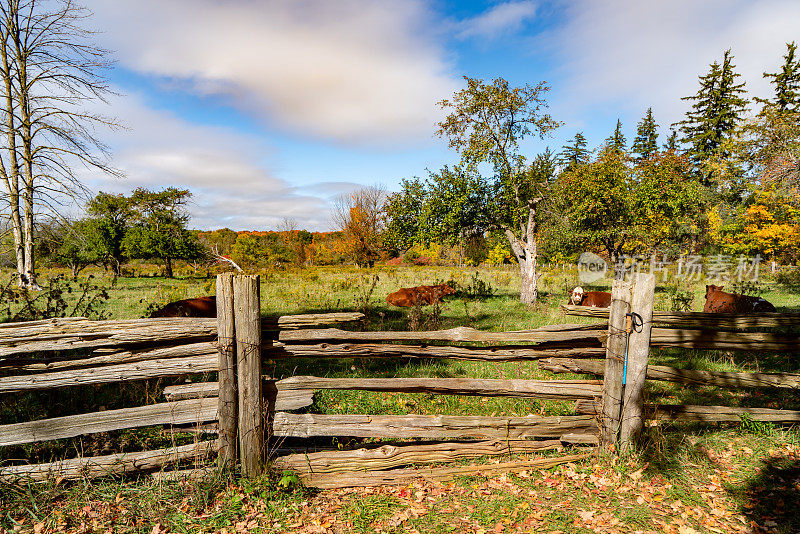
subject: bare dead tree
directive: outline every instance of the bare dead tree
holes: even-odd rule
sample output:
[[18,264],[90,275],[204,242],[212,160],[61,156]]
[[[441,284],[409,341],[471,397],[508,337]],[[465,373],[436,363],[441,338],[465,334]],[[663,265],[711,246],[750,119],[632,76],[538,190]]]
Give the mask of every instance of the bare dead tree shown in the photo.
[[215,245],[211,250],[211,256],[213,260],[211,263],[213,265],[221,265],[228,264],[235,268],[235,270],[239,272],[243,272],[243,270],[234,260],[227,256],[219,254],[218,249]]
[[92,44],[92,33],[83,26],[90,13],[70,0],[0,0],[0,76],[2,95],[2,143],[0,147],[0,177],[5,181],[20,287],[36,288],[35,229],[37,212],[58,211],[66,199],[83,197],[86,191],[78,177],[78,169],[84,167],[115,175],[121,174],[109,165],[109,150],[96,135],[97,129],[121,127],[116,121],[87,109],[90,102],[103,101],[112,93],[103,74],[109,65],[109,52]]

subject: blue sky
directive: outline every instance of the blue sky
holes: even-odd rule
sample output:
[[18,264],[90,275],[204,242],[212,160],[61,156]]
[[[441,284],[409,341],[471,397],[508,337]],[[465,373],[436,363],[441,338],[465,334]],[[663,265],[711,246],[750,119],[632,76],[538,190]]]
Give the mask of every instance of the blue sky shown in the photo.
[[800,3],[795,0],[670,0],[605,0],[477,2],[400,0],[383,1],[351,0],[93,0],[88,2],[100,43],[112,51],[117,63],[109,78],[118,94],[99,110],[126,123],[127,130],[100,134],[114,150],[113,164],[127,174],[123,180],[89,173],[84,180],[93,191],[127,192],[136,187],[181,186],[193,191],[192,224],[195,228],[274,229],[287,217],[312,230],[330,229],[330,201],[363,185],[381,184],[394,191],[402,178],[422,175],[458,158],[433,132],[442,114],[435,103],[461,87],[463,75],[486,79],[502,76],[516,85],[548,80],[550,113],[565,124],[550,139],[525,142],[523,152],[532,155],[548,146],[557,150],[578,131],[583,131],[593,147],[603,142],[619,119],[630,142],[647,107],[651,105],[665,137],[669,123],[679,120],[687,105],[679,99],[696,91],[698,76],[729,47],[752,95],[766,95],[770,90],[760,73],[777,69],[787,41],[800,40]]

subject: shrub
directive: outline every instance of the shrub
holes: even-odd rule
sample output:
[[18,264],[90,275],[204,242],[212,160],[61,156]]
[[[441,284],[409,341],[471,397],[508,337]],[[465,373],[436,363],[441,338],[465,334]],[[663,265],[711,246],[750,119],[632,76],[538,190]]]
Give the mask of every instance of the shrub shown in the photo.
[[15,322],[67,317],[83,316],[93,319],[107,319],[107,312],[102,308],[109,296],[105,289],[93,283],[94,276],[90,275],[83,279],[70,280],[62,273],[47,281],[40,291],[33,291],[15,288],[16,276],[12,277],[8,284],[0,288],[0,322]]

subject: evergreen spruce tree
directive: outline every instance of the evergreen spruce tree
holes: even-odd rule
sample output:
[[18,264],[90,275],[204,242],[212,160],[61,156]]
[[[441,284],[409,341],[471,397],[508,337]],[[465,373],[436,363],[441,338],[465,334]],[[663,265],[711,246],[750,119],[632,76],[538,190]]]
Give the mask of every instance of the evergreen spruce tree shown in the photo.
[[645,117],[637,124],[637,134],[632,145],[632,153],[637,154],[636,160],[645,160],[658,151],[658,147],[657,140],[658,136],[657,129],[658,126],[653,117],[652,108],[648,108]]
[[787,53],[784,57],[784,63],[780,71],[776,73],[763,73],[764,77],[770,79],[775,88],[775,99],[771,102],[768,100],[757,98],[756,100],[766,105],[771,103],[776,105],[779,112],[789,111],[792,112],[800,112],[800,58],[797,57],[796,52],[797,47],[795,42],[787,43]]
[[558,162],[567,169],[586,163],[589,158],[589,152],[586,139],[582,132],[578,132],[575,136],[570,144],[562,146],[562,150],[559,154]]
[[618,118],[615,129],[612,135],[606,139],[606,146],[611,150],[618,152],[623,152],[627,148],[626,144],[627,142],[625,137],[622,131],[622,127],[621,122]]
[[664,150],[669,151],[677,151],[678,149],[677,133],[675,129],[671,128],[670,131],[671,132],[667,139],[666,143],[664,145]]
[[[721,152],[724,141],[729,138],[742,119],[747,107],[747,101],[741,95],[745,92],[743,83],[737,83],[736,79],[741,76],[734,71],[733,57],[729,48],[724,54],[722,64],[715,62],[711,64],[709,73],[699,77],[700,87],[697,94],[681,98],[693,102],[691,110],[687,112],[686,119],[678,123],[682,135],[681,142],[688,146],[687,153],[695,165],[700,166],[711,157],[716,156],[726,157],[728,155]],[[708,186],[708,176],[704,179]]]

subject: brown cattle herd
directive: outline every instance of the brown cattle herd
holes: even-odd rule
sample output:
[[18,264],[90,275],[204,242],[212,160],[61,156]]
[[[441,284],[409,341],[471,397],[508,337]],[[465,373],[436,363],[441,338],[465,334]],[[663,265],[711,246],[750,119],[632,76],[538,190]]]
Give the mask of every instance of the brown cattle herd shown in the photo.
[[[703,311],[709,313],[743,313],[776,312],[776,307],[763,298],[731,293],[722,291],[723,286],[706,285],[706,301]],[[427,285],[399,289],[386,297],[387,304],[400,307],[424,306],[443,302],[443,297],[455,293],[454,289],[447,284]],[[151,314],[150,318],[169,317],[216,317],[216,300],[214,296],[207,296],[172,302]],[[586,291],[579,286],[574,288],[567,303],[579,306],[606,308],[611,305],[611,293],[599,291]]]

